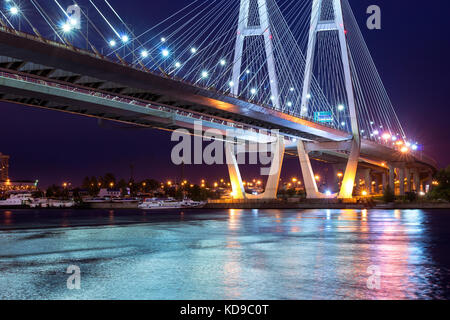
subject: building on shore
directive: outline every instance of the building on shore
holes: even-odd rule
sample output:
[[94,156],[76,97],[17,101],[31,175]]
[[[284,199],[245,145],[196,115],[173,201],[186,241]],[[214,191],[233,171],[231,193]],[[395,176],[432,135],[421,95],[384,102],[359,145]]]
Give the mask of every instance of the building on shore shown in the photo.
[[5,180],[7,181],[0,181],[0,192],[10,193],[19,192],[33,192],[38,190],[38,181],[12,181],[9,179]]
[[1,181],[6,182],[9,178],[9,156],[5,155],[4,156],[1,152],[0,155],[0,183]]

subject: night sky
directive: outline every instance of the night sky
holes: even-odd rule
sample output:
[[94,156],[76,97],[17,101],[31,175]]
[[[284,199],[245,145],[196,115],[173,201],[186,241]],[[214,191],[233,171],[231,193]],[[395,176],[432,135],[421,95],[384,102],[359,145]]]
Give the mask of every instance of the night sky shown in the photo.
[[[450,41],[448,33],[448,16],[450,9],[450,1],[433,1],[431,8],[423,1],[349,0],[391,99],[407,135],[414,138],[424,145],[425,152],[436,159],[442,168],[450,163],[450,151],[448,147],[450,110],[448,106]],[[135,178],[175,179],[181,176],[181,168],[171,164],[170,151],[173,145],[169,133],[157,130],[124,128],[107,122],[100,126],[95,119],[17,105],[0,103],[0,152],[10,155],[10,177],[15,180],[26,179],[31,180],[40,179],[41,186],[68,181],[79,184],[84,176],[101,175],[110,171],[121,177],[128,178],[130,174],[130,164],[134,165]],[[128,22],[131,16],[135,30],[142,31],[190,2],[181,0],[163,1],[142,1],[134,0],[124,1],[110,0],[111,4],[117,8]],[[197,182],[201,177],[211,180],[226,176],[226,165],[218,166],[185,166],[185,176]],[[367,6],[378,4],[382,10],[382,31],[369,31],[365,26]],[[283,176],[298,175],[300,170],[297,159],[287,160]],[[257,170],[251,170],[244,178],[249,178]]]

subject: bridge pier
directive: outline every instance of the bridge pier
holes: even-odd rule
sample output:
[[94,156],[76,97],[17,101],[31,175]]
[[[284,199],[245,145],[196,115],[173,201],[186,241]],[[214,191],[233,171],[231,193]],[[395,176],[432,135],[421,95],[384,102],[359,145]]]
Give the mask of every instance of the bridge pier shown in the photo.
[[405,168],[405,174],[406,182],[405,180],[406,185],[405,186],[405,192],[410,192],[412,191],[411,184],[411,172],[410,168]]
[[362,171],[364,182],[364,190],[368,193],[366,194],[370,194],[372,193],[371,182],[371,175],[370,177],[371,170],[369,169],[363,169]]
[[305,190],[307,199],[321,199],[332,198],[336,197],[336,194],[332,195],[326,195],[319,192],[314,174],[310,160],[309,155],[305,147],[305,143],[300,139],[297,144],[297,149],[303,178],[304,186]]
[[399,194],[400,196],[404,196],[405,194],[405,168],[398,168],[398,172],[399,186]]
[[395,169],[393,165],[391,164],[388,165],[389,171],[389,177],[388,184],[394,193],[395,191]]
[[284,158],[285,148],[284,138],[278,135],[274,150],[271,150],[273,156],[269,170],[268,177],[265,189],[263,193],[257,195],[247,194],[244,187],[239,167],[234,150],[234,144],[230,142],[225,142],[225,152],[232,189],[232,197],[239,200],[250,199],[272,200],[276,199],[279,185],[280,175]]
[[413,179],[415,191],[417,193],[421,192],[420,191],[420,177],[419,170],[417,169],[413,169]]

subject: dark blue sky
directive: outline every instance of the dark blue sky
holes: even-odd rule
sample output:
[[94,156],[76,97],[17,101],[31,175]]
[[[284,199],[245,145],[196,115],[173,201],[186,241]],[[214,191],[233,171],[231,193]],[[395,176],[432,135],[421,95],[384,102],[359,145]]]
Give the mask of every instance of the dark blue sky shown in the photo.
[[[442,167],[450,164],[450,152],[448,148],[450,110],[448,106],[450,41],[448,33],[448,16],[450,5],[448,1],[434,1],[431,10],[424,1],[350,0],[353,9],[394,106],[408,136],[414,137],[424,145],[425,152],[434,157]],[[9,104],[0,103],[0,152],[11,155],[10,176],[14,179],[38,179],[45,185],[54,182],[71,181],[78,184],[85,175],[100,175],[110,171],[128,179],[130,170],[129,165],[134,163],[136,178],[150,177],[161,179],[180,177],[181,168],[171,165],[170,154],[172,144],[168,133],[154,130],[140,129],[124,129],[109,123],[99,126],[96,120],[62,113]],[[151,25],[184,6],[188,1],[177,0],[167,1],[143,1],[133,0],[123,1],[109,0],[117,8],[125,19],[131,17],[136,30],[145,30]],[[193,168],[186,165],[185,176],[196,179],[225,177],[226,166]],[[382,10],[382,31],[370,31],[365,27],[366,9],[371,4],[378,4]],[[300,170],[296,159],[288,161],[284,175],[291,176]]]

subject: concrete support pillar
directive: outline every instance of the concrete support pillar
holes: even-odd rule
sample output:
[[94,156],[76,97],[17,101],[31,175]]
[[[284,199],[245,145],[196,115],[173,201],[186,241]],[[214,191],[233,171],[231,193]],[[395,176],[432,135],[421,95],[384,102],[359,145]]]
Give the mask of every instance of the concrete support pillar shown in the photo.
[[405,175],[406,181],[405,192],[410,192],[412,191],[411,184],[411,170],[409,168],[405,168]]
[[298,154],[301,168],[306,195],[308,199],[315,199],[332,198],[336,197],[337,194],[330,195],[326,195],[319,192],[311,164],[309,156],[305,149],[304,141],[299,140],[297,144]]
[[420,174],[418,169],[414,169],[413,172],[413,177],[415,192],[419,193],[420,191]]
[[391,165],[389,165],[389,178],[388,183],[392,190],[393,192],[395,189],[395,168]]
[[242,180],[238,165],[234,151],[234,144],[230,142],[225,142],[225,152],[228,169],[230,178],[230,182],[232,187],[232,195],[234,199],[238,199],[240,200],[245,199],[245,191]]
[[309,157],[305,150],[305,146],[303,141],[299,140],[297,144],[298,154],[302,173],[304,185],[306,193],[307,198],[310,199],[318,198],[318,189]]
[[273,156],[270,168],[267,168],[268,178],[264,193],[257,195],[246,194],[243,184],[240,172],[234,151],[234,145],[229,142],[225,142],[225,149],[226,157],[232,188],[232,194],[234,199],[276,199],[277,195],[282,165],[284,159],[285,145],[283,137],[279,136],[272,151]]
[[280,178],[281,171],[284,158],[285,148],[284,137],[279,136],[273,150],[272,149],[273,156],[270,168],[268,174],[268,178],[265,189],[264,193],[256,196],[252,195],[247,195],[247,198],[252,199],[252,198],[257,199],[276,199],[277,195]]
[[386,188],[388,184],[388,176],[386,172],[382,172],[381,174],[382,180],[382,194]]
[[400,168],[398,169],[399,187],[399,193],[401,196],[405,195],[405,170],[404,168]]
[[365,169],[362,171],[364,182],[364,186],[365,184],[364,190],[369,194],[373,193],[372,192],[372,181],[370,173],[371,170],[369,169]]

